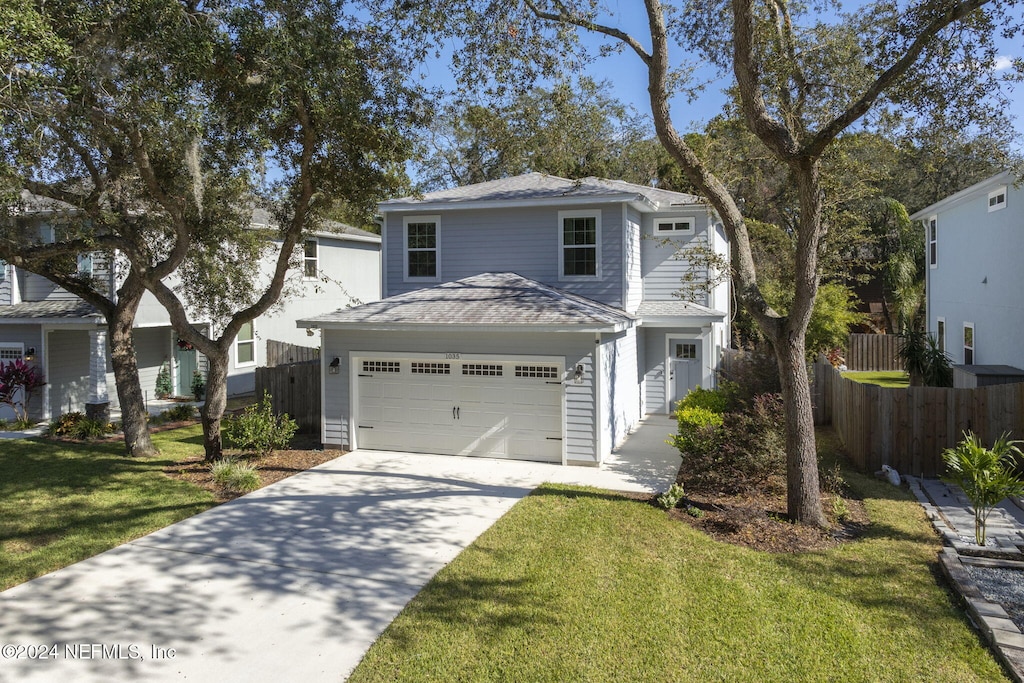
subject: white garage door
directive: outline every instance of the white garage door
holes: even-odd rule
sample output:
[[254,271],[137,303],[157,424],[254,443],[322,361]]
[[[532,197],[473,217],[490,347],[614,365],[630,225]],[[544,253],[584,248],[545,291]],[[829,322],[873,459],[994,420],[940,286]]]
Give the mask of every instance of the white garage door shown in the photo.
[[398,358],[356,359],[356,422],[359,448],[562,462],[562,371],[556,363],[489,360],[449,360],[441,361]]

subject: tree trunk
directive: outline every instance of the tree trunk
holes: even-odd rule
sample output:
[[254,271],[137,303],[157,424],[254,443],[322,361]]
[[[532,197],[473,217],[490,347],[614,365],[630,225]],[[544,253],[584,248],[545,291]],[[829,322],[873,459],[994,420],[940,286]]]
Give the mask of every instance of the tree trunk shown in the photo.
[[122,429],[127,453],[133,457],[144,457],[156,455],[160,451],[153,445],[147,422],[148,417],[138,372],[132,329],[136,304],[127,310],[119,303],[113,316],[108,322],[108,330],[112,365],[114,373],[116,390],[121,408]]
[[205,459],[208,463],[223,457],[223,447],[221,435],[221,421],[226,408],[226,386],[228,362],[228,351],[218,349],[218,354],[207,354],[208,368],[206,391],[206,400],[200,412],[203,427]]
[[818,467],[812,405],[805,353],[804,334],[790,332],[787,338],[778,340],[774,345],[780,372],[786,429],[787,475],[787,507],[789,516],[793,521],[820,526],[827,526],[821,503]]

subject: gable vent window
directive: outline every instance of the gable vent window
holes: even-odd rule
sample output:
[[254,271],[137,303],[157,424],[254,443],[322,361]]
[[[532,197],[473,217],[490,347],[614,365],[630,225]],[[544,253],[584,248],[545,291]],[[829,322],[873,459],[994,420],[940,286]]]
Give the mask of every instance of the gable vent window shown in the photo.
[[1002,186],[988,194],[988,211],[991,212],[1005,208],[1007,204],[1007,186]]
[[496,376],[501,377],[503,374],[503,369],[501,365],[479,364],[463,364],[462,369],[462,374],[472,376]]
[[414,374],[431,374],[450,375],[450,363],[411,362],[411,372]]
[[599,277],[600,250],[600,215],[593,212],[566,211],[559,213],[560,225],[559,239],[560,247],[561,277],[566,278]]
[[694,218],[673,218],[675,219],[659,221],[656,224],[656,232],[660,233],[683,234],[694,234]]
[[362,363],[362,368],[363,372],[385,373],[396,373],[400,372],[400,362],[396,361],[372,361],[364,360]]
[[525,378],[552,379],[558,379],[558,368],[555,366],[533,365],[515,365],[515,376]]

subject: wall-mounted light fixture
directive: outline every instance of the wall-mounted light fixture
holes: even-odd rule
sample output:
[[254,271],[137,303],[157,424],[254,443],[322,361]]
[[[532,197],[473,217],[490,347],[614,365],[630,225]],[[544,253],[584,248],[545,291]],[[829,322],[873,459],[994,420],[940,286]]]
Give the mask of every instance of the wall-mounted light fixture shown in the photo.
[[35,347],[28,347],[25,357],[25,360],[30,362],[33,361],[36,353]]
[[340,373],[340,358],[336,357],[331,361],[328,367],[328,372],[335,375]]
[[574,376],[574,383],[579,384],[583,383],[584,368],[582,364],[580,364],[575,367]]

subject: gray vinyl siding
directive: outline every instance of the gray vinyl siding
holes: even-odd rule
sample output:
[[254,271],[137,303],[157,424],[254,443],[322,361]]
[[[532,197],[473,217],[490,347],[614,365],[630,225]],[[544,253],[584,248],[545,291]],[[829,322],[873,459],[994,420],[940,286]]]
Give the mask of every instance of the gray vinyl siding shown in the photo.
[[[38,354],[42,346],[41,328],[36,325],[20,325],[0,324],[0,343],[15,345],[21,345],[23,353],[27,353],[28,349],[35,348]],[[39,390],[31,397],[29,405],[29,414],[31,418],[38,419],[42,417],[43,390]],[[14,418],[14,412],[6,406],[0,405],[0,419],[10,420]],[[44,379],[47,379],[44,367]]]
[[648,413],[665,414],[666,360],[665,335],[661,328],[656,329],[644,329],[642,336],[644,367],[645,405]]
[[614,335],[606,335],[602,342],[602,379],[601,388],[604,399],[604,409],[601,416],[604,437],[602,441],[603,450],[607,451],[620,445],[640,419],[639,380],[636,327]]
[[[44,277],[35,273],[25,272],[23,281],[22,296],[22,301],[63,301],[78,300],[77,296],[58,286]],[[111,259],[104,254],[96,253],[93,259],[93,279],[96,283],[97,289],[105,294],[109,292],[112,284]]]
[[568,461],[595,463],[595,400],[593,376],[594,337],[590,334],[556,333],[545,334],[454,331],[394,332],[328,330],[323,331],[323,360],[328,363],[335,357],[340,358],[340,373],[336,375],[325,374],[323,421],[323,439],[325,443],[349,446],[352,442],[350,431],[350,359],[354,352],[430,353],[458,352],[465,354],[486,354],[495,356],[530,355],[564,357],[564,366],[567,375],[579,364],[584,366],[584,380],[580,385],[570,381],[566,384],[566,452]]
[[[641,242],[641,267],[643,283],[643,299],[648,300],[674,300],[682,285],[682,279],[690,270],[690,263],[686,258],[680,259],[675,257],[677,250],[672,244],[661,244],[662,239],[667,235],[655,232],[655,222],[670,217],[687,217],[695,219],[695,233],[691,236],[681,236],[675,241],[681,244],[699,242],[708,246],[708,215],[705,209],[695,209],[654,216],[648,215],[643,218],[643,238]],[[696,303],[707,305],[707,296],[702,294],[688,298]],[[706,278],[706,269],[702,268],[697,272],[699,277]]]
[[1004,183],[996,183],[982,188],[976,193],[937,214],[936,266],[927,269],[927,296],[928,330],[935,335],[939,317],[945,320],[945,349],[955,365],[964,363],[963,332],[964,323],[974,323],[974,364],[1004,364],[1024,369],[1024,300],[1020,297],[1024,287],[1024,271],[1020,263],[1020,255],[1024,250],[1024,189],[1014,187],[1011,179],[1007,184],[1006,209],[988,212],[988,193]]
[[600,277],[586,280],[560,280],[559,275],[559,207],[541,207],[481,210],[454,210],[440,213],[438,256],[439,281],[405,281],[404,223],[403,216],[438,215],[436,211],[387,213],[384,231],[386,261],[384,265],[387,280],[385,289],[387,297],[486,272],[510,272],[617,307],[623,307],[623,261],[622,204],[604,204],[591,207],[573,205],[572,210],[601,210],[601,248]]
[[[154,399],[156,395],[156,380],[161,366],[168,357],[173,332],[169,327],[159,327],[157,328],[137,328],[133,330],[134,343],[139,373],[140,384],[145,395],[150,399]],[[112,370],[107,374],[108,392],[112,405],[119,405],[116,394],[116,387]],[[108,354],[108,370],[110,363]]]
[[625,310],[630,313],[635,313],[643,298],[643,285],[641,261],[642,215],[630,208],[627,212],[627,227],[625,233],[626,252],[625,259]]
[[55,417],[63,413],[83,410],[88,397],[89,361],[90,342],[89,332],[85,330],[52,330],[48,335],[49,374],[48,379],[51,417]]

